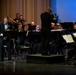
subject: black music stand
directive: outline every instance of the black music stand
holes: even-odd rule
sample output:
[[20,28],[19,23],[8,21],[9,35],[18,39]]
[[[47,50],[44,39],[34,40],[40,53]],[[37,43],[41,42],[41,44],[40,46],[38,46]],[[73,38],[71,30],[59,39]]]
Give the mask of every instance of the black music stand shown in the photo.
[[65,34],[67,35],[62,35],[62,36],[66,43],[66,48],[65,59],[68,64],[70,61],[71,59],[72,61],[71,63],[73,63],[73,62],[74,57],[76,53],[75,48],[75,46],[76,48],[74,39],[72,35],[73,34]]
[[17,32],[17,36],[16,34],[17,38],[19,38],[20,42],[20,45],[24,45],[24,40],[27,39],[26,34],[28,32],[25,31],[21,31],[23,32]]
[[52,39],[50,39],[51,43],[51,47],[52,47],[55,54],[63,54],[62,49],[64,45],[64,41],[62,37],[62,33],[63,34],[67,31],[62,29],[63,30],[56,29],[58,30],[51,30],[50,38]]
[[29,32],[28,39],[29,37],[29,42],[32,43],[32,42],[35,43],[37,42],[38,43],[42,42],[41,41],[41,32]]
[[32,26],[30,25],[32,24],[28,24],[29,26],[29,30],[31,31],[36,30],[36,25]]
[[[38,49],[40,48],[40,43],[41,43],[41,32],[29,32],[28,38],[29,38],[30,48],[31,49],[30,53],[34,53],[37,52],[38,54],[39,50]],[[35,46],[37,49],[35,49]],[[38,47],[38,48],[37,47]],[[33,48],[34,48],[34,49]],[[35,51],[35,52],[34,51]]]

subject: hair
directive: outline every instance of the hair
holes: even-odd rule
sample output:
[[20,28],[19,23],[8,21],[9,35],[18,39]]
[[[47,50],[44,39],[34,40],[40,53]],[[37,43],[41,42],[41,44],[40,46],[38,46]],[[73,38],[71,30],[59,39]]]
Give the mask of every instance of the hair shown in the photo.
[[49,7],[47,7],[47,12],[52,12],[52,9]]
[[15,13],[18,14],[20,13]]
[[9,19],[9,17],[7,16],[3,17]]
[[17,17],[17,14],[21,15],[19,14],[21,13],[17,13],[16,14]]

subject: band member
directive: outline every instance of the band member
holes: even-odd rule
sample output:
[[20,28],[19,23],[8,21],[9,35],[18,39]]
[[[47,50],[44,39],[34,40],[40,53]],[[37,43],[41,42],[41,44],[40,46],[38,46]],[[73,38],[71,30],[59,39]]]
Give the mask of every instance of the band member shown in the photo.
[[29,26],[29,30],[32,32],[36,30],[36,24],[34,22],[30,22],[32,23],[28,24]]
[[73,30],[74,28],[76,31],[76,22],[73,26]]
[[40,15],[41,19],[41,23],[42,27],[41,32],[41,43],[42,51],[42,55],[48,55],[49,48],[50,36],[51,23],[52,19],[52,13],[51,12],[52,10],[48,7],[46,12],[45,12]]
[[23,18],[23,15],[20,15],[20,19],[19,22],[21,22],[22,24],[27,21]]
[[17,55],[19,55],[19,46],[22,45],[23,45],[24,39],[24,37],[23,37],[21,32],[23,32],[22,25],[23,24],[19,22],[18,25],[18,29],[16,31],[18,32],[16,40],[16,45]]
[[53,17],[52,23],[53,21],[53,23],[57,23],[58,21],[58,17],[56,13],[56,12],[52,15]]
[[[3,45],[6,44],[7,46],[8,58],[8,60],[11,60],[11,42],[10,35],[5,35],[4,32],[6,31],[10,31],[12,28],[12,23],[9,22],[9,18],[7,17],[5,17],[3,22],[0,23],[0,33],[4,34],[3,35]],[[4,52],[2,49],[3,53],[2,51],[2,60],[4,60],[4,54],[3,56]]]
[[16,13],[16,19],[15,17],[14,21],[19,22],[20,18],[20,13]]
[[23,26],[25,27],[23,28],[25,33],[24,40],[24,45],[28,45],[29,44],[29,40],[28,36],[30,31],[29,30],[29,25],[27,24]]
[[[21,33],[18,33],[17,37],[16,41],[17,39],[17,45],[19,45],[23,44],[23,36],[22,38]],[[18,25],[18,29],[15,31],[19,32],[23,32],[22,25],[22,23],[19,23]]]

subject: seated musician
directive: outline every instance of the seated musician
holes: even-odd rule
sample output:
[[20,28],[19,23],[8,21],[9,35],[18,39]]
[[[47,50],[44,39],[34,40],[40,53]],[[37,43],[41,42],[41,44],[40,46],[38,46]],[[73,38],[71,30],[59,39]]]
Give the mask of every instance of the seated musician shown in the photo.
[[57,30],[57,25],[54,24],[56,23],[51,23],[51,29],[52,27],[51,31],[53,31]]
[[[41,45],[41,43],[36,39],[37,40],[33,42],[32,47],[32,52],[33,54],[37,54],[40,53]],[[41,28],[40,25],[36,25],[36,29],[35,32],[38,33],[39,33]],[[37,37],[38,39],[40,36],[40,35]],[[40,39],[41,39],[42,38],[40,38]]]
[[[62,47],[63,49],[63,43],[64,45],[63,40],[60,33],[62,31],[60,31],[58,35],[58,40],[57,53],[59,54],[63,54]],[[63,28],[61,24],[60,23],[56,23],[57,27],[57,30],[63,30]]]
[[16,13],[16,18],[15,16],[14,21],[19,22],[20,18],[20,13]]
[[76,22],[73,26],[74,31],[72,32],[73,34],[74,40],[76,43]]
[[[3,45],[6,44],[7,46],[8,58],[8,60],[11,60],[11,40],[10,35],[7,34],[6,36],[4,32],[6,31],[10,31],[12,28],[12,23],[9,22],[9,18],[7,17],[5,17],[3,22],[0,23],[0,33],[4,34],[3,35]],[[5,52],[2,52],[2,56],[3,54],[2,59],[3,61],[4,59],[3,55],[4,57],[3,53]],[[2,49],[2,51],[3,51],[3,50]]]
[[[15,31],[19,32],[23,32],[22,25],[20,22],[18,25],[18,29]],[[20,36],[18,35],[17,41],[19,45],[21,42],[20,43],[22,36]]]
[[18,29],[16,30],[18,33],[16,40],[16,43],[17,47],[16,45],[17,54],[19,54],[19,46],[22,45],[23,45],[24,39],[24,38],[21,34],[20,32],[23,32],[22,25],[22,23],[19,23],[18,25]]
[[57,27],[57,29],[63,29],[62,25],[60,23],[56,23]]
[[54,29],[55,23],[52,22],[51,25],[51,29]]
[[35,23],[33,22],[31,22],[31,26],[35,26]]
[[25,24],[23,28],[24,31],[28,31],[29,33],[29,25],[27,24]]
[[36,32],[40,32],[41,27],[39,26],[41,25],[36,25]]
[[[75,44],[74,52],[74,60],[76,60],[76,46]],[[73,33],[75,43],[76,43],[76,33],[75,31],[74,35]],[[76,32],[76,27],[76,22],[73,27],[73,28]]]
[[28,40],[29,42],[28,35],[30,31],[29,30],[29,25],[27,24],[25,25],[24,26],[23,31],[27,33],[26,34],[24,38],[24,45],[28,45]]
[[75,29],[76,31],[76,22],[73,27],[73,29]]
[[19,23],[20,21],[22,24],[27,21],[23,18],[23,15],[20,15]]
[[13,26],[13,30],[17,29],[18,27],[19,19],[17,18],[13,19],[9,17],[9,20],[12,22]]
[[18,25],[18,29],[15,31],[22,32],[22,30],[23,32],[22,25],[19,21]]
[[29,26],[29,30],[33,32],[34,31],[36,30],[36,24],[34,22],[30,22],[32,23],[28,24]]
[[50,49],[52,48],[53,49],[49,51],[52,51],[49,53],[58,54],[63,54],[62,47],[63,49],[63,43],[64,45],[63,40],[61,36],[61,32],[63,29],[63,28],[60,23],[56,23],[56,24],[52,30],[50,30],[55,32],[53,33],[52,31],[52,36],[53,42],[52,40],[53,43]]
[[22,25],[22,26],[24,30],[24,26],[27,25],[29,26],[25,20]]

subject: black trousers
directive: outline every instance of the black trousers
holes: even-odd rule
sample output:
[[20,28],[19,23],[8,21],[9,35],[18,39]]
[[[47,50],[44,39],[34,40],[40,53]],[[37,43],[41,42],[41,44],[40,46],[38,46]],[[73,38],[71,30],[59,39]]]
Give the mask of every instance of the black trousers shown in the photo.
[[3,38],[4,37],[0,36],[0,61],[2,61],[3,60],[2,53],[3,50],[2,50]]
[[3,62],[4,58],[4,53],[3,46],[4,44],[7,45],[8,58],[8,61],[12,60],[11,59],[11,40],[3,40],[2,49],[2,59],[1,59]]
[[42,54],[48,54],[49,48],[50,36],[50,30],[42,30],[41,33],[41,48],[42,52],[41,50]]

